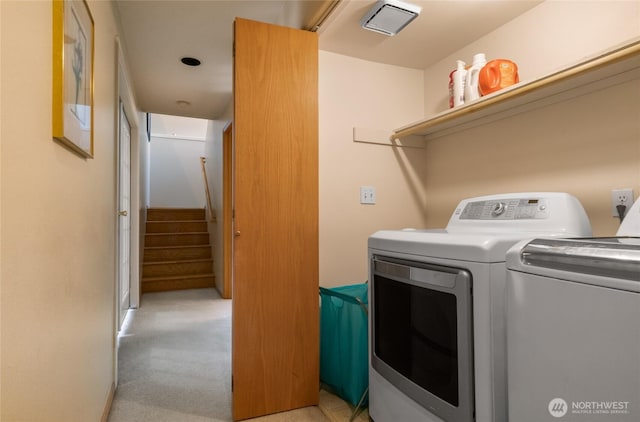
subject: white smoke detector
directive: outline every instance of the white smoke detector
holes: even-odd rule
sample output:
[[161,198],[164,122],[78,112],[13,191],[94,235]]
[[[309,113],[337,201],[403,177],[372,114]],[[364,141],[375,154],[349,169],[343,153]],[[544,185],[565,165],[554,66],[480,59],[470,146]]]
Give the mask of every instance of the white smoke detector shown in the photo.
[[378,0],[372,8],[363,17],[360,22],[363,28],[390,36],[395,35],[417,17],[418,17],[421,11],[421,7],[395,0]]

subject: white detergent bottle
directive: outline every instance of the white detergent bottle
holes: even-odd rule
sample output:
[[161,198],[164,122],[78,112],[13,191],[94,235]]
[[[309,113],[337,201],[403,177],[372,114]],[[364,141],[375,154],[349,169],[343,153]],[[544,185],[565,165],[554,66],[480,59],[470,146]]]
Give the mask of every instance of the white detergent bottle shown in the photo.
[[467,71],[465,67],[466,66],[465,61],[457,60],[457,66],[456,70],[453,74],[453,107],[459,106],[464,104],[465,82]]
[[464,101],[466,102],[474,100],[480,98],[481,94],[480,95],[478,80],[479,82],[479,73],[482,68],[486,65],[486,58],[484,53],[479,53],[474,55],[473,60],[472,66],[468,70],[466,75],[464,95],[465,95]]

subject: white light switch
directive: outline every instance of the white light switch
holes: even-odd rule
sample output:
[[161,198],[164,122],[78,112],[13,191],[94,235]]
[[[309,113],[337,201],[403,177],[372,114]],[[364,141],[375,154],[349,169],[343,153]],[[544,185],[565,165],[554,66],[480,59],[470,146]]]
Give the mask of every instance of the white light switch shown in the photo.
[[371,186],[361,186],[360,189],[360,203],[363,204],[375,204],[376,202],[375,188]]

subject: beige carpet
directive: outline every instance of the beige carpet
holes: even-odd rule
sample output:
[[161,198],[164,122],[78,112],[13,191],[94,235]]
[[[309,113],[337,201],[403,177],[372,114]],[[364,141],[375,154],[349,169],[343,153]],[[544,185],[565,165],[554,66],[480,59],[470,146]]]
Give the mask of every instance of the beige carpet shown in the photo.
[[[231,355],[230,343],[231,335],[231,301],[221,299],[215,289],[196,289],[192,290],[144,294],[139,310],[131,310],[120,336],[118,365],[119,383],[109,417],[108,422],[232,422],[230,381]],[[349,421],[353,408],[339,398],[323,390],[320,395],[320,405],[257,418],[250,420],[264,422],[344,422]],[[354,420],[361,422],[369,420],[366,410]]]

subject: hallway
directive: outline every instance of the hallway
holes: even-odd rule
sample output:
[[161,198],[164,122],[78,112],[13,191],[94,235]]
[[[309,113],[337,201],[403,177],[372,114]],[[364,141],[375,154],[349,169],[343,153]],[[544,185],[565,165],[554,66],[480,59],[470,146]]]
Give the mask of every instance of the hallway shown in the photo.
[[[108,422],[142,422],[146,421],[163,422],[231,422],[231,300],[222,300],[215,289],[197,289],[144,294],[140,309],[131,310],[122,330],[120,338],[118,366],[119,384],[111,409]],[[270,422],[321,422],[347,420],[351,410],[342,400],[321,390],[321,403],[330,419],[316,406],[254,419],[251,421]],[[367,420],[364,413],[357,420]]]

